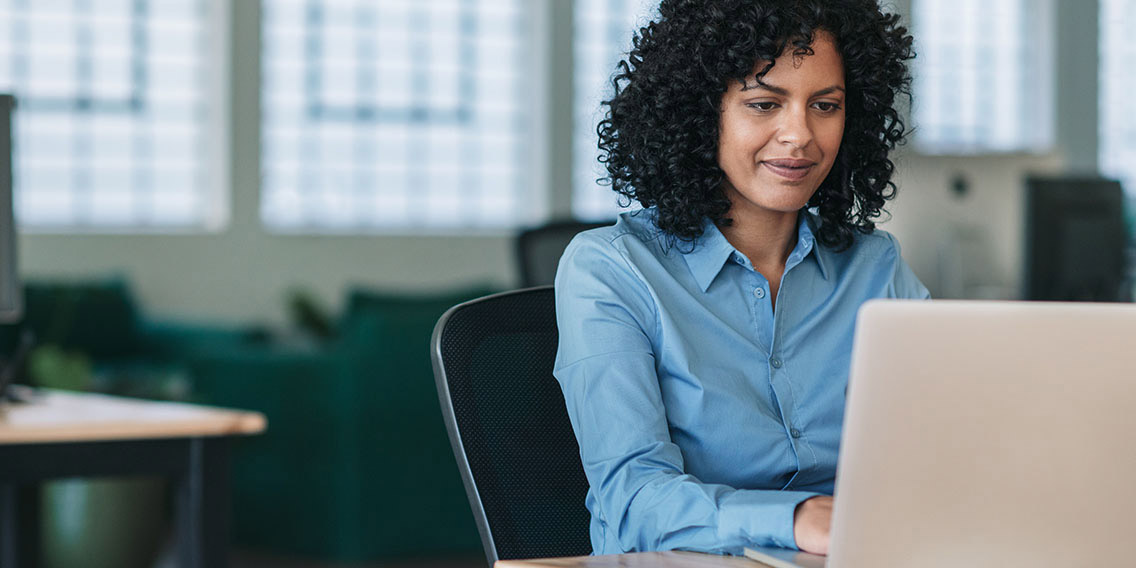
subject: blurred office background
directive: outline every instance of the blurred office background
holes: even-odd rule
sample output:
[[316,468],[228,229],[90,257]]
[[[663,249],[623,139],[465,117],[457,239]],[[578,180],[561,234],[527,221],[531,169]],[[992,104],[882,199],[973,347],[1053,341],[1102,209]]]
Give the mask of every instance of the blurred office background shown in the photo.
[[[55,318],[60,288],[110,291],[126,315],[96,305],[96,335],[148,336],[165,347],[99,344],[85,358],[93,370],[117,357],[160,361],[158,374],[181,382],[173,397],[261,409],[269,415],[269,434],[234,454],[234,537],[241,562],[384,563],[410,558],[471,558],[476,566],[480,548],[439,420],[425,351],[429,328],[444,306],[477,294],[519,285],[514,246],[517,231],[556,219],[606,220],[620,211],[611,190],[599,185],[594,132],[614,64],[629,47],[630,31],[651,17],[654,2],[640,0],[0,0],[0,91],[16,95],[15,197],[21,277],[40,295],[29,299],[29,317]],[[917,41],[911,141],[896,154],[898,192],[884,228],[898,235],[908,262],[936,297],[1018,298],[1023,282],[1023,194],[1027,175],[1082,174],[1120,179],[1131,203],[1136,197],[1136,38],[1136,0],[899,0],[887,3],[905,16]],[[326,484],[308,496],[289,493],[288,477]],[[325,405],[314,415],[299,409],[306,401]],[[392,492],[412,496],[392,506]],[[406,352],[419,359],[389,363]]]
[[[442,289],[465,283],[513,284],[512,232],[553,217],[605,218],[617,213],[610,191],[596,185],[594,131],[600,94],[633,26],[648,16],[651,3],[641,0],[216,1],[210,0],[4,0],[0,5],[0,87],[19,96],[16,189],[23,273],[30,276],[126,275],[146,308],[163,315],[209,320],[283,322],[282,300],[290,288],[304,287],[335,308],[352,282],[402,290]],[[937,260],[944,235],[961,233],[988,241],[993,272],[987,284],[1017,289],[1020,176],[1025,172],[1100,172],[1136,184],[1136,116],[1127,110],[1136,50],[1129,30],[1136,18],[1133,1],[914,1],[895,4],[910,17],[917,50],[913,141],[897,156],[899,193],[888,229],[898,234],[917,273],[936,294],[951,286]]]

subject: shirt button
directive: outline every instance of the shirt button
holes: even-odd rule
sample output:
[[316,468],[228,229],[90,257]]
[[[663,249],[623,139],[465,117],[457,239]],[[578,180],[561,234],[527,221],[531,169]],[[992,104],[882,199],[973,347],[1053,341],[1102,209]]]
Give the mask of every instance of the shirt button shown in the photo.
[[754,290],[754,295],[759,299],[764,299],[766,295],[764,288],[759,287]]
[[781,368],[782,364],[782,361],[778,358],[774,358],[770,360],[770,364],[771,364],[773,368]]
[[793,427],[790,431],[791,436],[794,438],[798,438],[801,436],[801,432],[797,429]]

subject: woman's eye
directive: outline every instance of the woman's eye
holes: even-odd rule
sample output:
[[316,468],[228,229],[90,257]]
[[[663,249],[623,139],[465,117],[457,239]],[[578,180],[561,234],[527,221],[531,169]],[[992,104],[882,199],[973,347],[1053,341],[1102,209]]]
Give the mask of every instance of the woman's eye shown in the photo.
[[772,110],[776,107],[776,103],[772,102],[766,102],[756,102],[748,103],[749,107],[762,112],[767,112]]
[[839,104],[830,102],[815,102],[815,107],[819,110],[826,113],[838,111],[841,108]]

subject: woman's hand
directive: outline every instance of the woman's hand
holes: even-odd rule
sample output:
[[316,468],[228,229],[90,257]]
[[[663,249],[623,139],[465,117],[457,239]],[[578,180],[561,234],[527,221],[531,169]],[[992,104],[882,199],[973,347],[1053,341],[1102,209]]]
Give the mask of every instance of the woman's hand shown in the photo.
[[799,549],[808,553],[827,555],[828,551],[833,504],[833,498],[828,496],[820,496],[805,500],[797,506],[794,516],[794,536]]

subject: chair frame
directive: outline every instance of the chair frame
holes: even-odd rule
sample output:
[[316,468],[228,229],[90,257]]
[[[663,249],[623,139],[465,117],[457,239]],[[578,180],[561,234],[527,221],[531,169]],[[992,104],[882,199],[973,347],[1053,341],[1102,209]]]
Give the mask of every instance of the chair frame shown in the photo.
[[470,463],[463,444],[451,397],[448,378],[442,358],[441,347],[442,334],[452,316],[456,313],[470,306],[502,297],[552,289],[551,284],[502,292],[464,302],[448,309],[441,317],[435,327],[431,339],[431,357],[440,404],[451,444],[482,542],[488,562],[491,567],[498,561],[497,549],[476,482],[473,477]]

